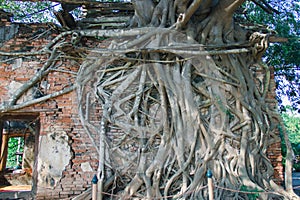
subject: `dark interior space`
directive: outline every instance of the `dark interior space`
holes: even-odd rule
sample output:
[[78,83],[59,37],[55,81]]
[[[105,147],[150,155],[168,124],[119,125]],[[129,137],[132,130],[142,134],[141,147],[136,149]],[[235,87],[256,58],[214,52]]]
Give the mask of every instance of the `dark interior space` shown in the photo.
[[31,191],[32,187],[35,183],[34,167],[35,165],[36,150],[39,132],[39,120],[38,115],[34,114],[11,114],[9,115],[1,116],[0,121],[0,143],[1,141],[0,150],[0,192],[23,191]]

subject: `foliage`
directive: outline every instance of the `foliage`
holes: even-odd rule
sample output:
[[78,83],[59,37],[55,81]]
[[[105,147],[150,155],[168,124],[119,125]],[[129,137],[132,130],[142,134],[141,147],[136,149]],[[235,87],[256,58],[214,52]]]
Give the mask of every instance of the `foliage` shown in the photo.
[[[294,166],[293,166],[296,171],[300,171],[300,162],[296,158],[299,154],[300,156],[300,117],[296,115],[295,116],[295,111],[291,111],[291,109],[286,109],[290,111],[284,112],[280,115],[283,119],[285,126],[285,128],[288,134],[293,150],[295,156],[295,160]],[[283,162],[285,162],[286,148],[284,140],[280,140],[282,141],[282,146]]]
[[300,144],[300,117],[298,117],[292,113],[288,113],[286,112],[282,114],[283,119],[287,130],[289,134],[289,138],[291,143],[296,145]]
[[[54,3],[50,1],[26,2],[28,1],[19,1],[1,0],[0,3],[0,9],[4,9],[6,11],[10,13],[13,13],[12,21],[16,22],[25,23],[44,23],[49,22],[58,23],[53,13],[53,12],[58,10],[61,9],[61,8],[59,3]],[[81,13],[80,9],[75,9],[75,10],[71,12],[74,14],[75,18],[79,17]]]
[[248,199],[251,200],[255,200],[259,198],[259,194],[260,193],[257,193],[262,191],[257,189],[258,188],[252,189],[251,189],[248,187],[244,185],[242,185],[240,190],[243,192],[246,192],[247,194]]
[[12,21],[19,22],[27,23],[40,22],[49,22],[49,20],[53,22],[53,11],[55,6],[60,4],[54,4],[53,6],[53,3],[48,1],[34,2],[13,1],[6,0],[2,0],[0,3],[0,8],[4,9],[6,11],[14,14]]
[[24,138],[22,137],[12,137],[9,139],[8,146],[8,153],[7,162],[6,166],[10,167],[14,167],[18,165],[17,160],[17,156],[16,154],[19,150],[19,152],[23,152],[24,144]]

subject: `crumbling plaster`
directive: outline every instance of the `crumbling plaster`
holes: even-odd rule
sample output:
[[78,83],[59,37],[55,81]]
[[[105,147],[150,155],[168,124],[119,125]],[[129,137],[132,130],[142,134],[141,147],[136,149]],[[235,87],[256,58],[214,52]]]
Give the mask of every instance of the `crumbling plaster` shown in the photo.
[[71,148],[69,145],[69,138],[66,132],[62,131],[56,130],[54,125],[50,128],[52,129],[50,134],[40,136],[40,144],[38,156],[38,165],[37,169],[38,173],[38,182],[39,186],[44,187],[54,187],[58,183],[62,176],[62,172],[69,163],[72,156]]

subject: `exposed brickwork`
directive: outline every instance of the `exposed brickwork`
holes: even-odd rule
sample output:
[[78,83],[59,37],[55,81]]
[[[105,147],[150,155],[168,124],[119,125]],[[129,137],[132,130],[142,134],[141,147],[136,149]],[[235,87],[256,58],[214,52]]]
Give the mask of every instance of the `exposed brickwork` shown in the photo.
[[[73,154],[69,164],[62,173],[62,178],[57,186],[46,188],[40,187],[37,183],[36,199],[62,199],[69,198],[80,193],[90,187],[92,178],[97,170],[98,160],[98,156],[94,147],[92,147],[90,139],[83,129],[79,117],[78,119],[77,101],[76,93],[72,92],[67,94],[34,106],[23,109],[23,112],[38,112],[41,126],[40,129],[40,136],[49,134],[54,126],[56,130],[66,131],[70,139],[69,143]],[[12,82],[21,83],[25,83],[40,68],[47,56],[36,56],[38,57],[25,58],[13,60],[8,63],[1,63],[0,70],[0,103],[6,102],[10,97]],[[24,26],[20,25],[18,33],[15,38],[8,40],[1,48],[2,51],[20,51],[29,50],[33,51],[39,49],[45,45],[55,37],[57,33],[48,33],[39,37],[37,33],[41,33],[49,28],[45,25],[28,25]],[[53,70],[47,77],[42,79],[44,86],[40,89],[46,94],[61,90],[68,85],[73,84],[75,79],[74,75],[70,73],[66,73]],[[283,181],[283,168],[281,163],[282,159],[281,153],[280,140],[278,142],[269,147],[268,153],[269,157],[272,161],[275,168],[275,172],[274,179],[278,182]],[[73,63],[65,62],[62,67],[65,70],[76,72],[79,66]],[[94,172],[83,172],[81,166],[84,162],[89,162]],[[272,92],[269,95],[269,99],[275,99],[275,87],[274,81],[270,87]],[[10,22],[4,21],[5,25],[9,26]],[[101,110],[96,111],[99,117]],[[22,63],[22,67],[18,67],[18,63]],[[88,46],[94,43],[89,41]],[[276,104],[270,104],[270,106],[276,106]],[[29,91],[28,96],[32,95]]]
[[[283,156],[282,158],[281,149],[281,141],[279,135],[279,126],[278,119],[274,118],[272,119],[275,121],[273,129],[273,133],[275,137],[276,138],[270,138],[276,140],[277,142],[268,147],[268,149],[267,153],[268,157],[271,161],[274,168],[274,176],[272,177],[275,182],[279,184],[283,184],[284,180],[284,170],[282,162]],[[269,108],[270,110],[274,110],[276,111],[278,107],[276,99],[276,94],[275,92],[276,86],[274,74],[274,69],[272,66],[270,69],[270,75],[271,73],[270,79],[271,79],[270,83],[269,90],[270,91],[267,96],[267,99],[269,99]]]
[[[54,187],[44,188],[37,186],[37,190],[36,199],[63,199],[71,197],[80,193],[90,187],[92,178],[96,172],[98,163],[96,148],[90,148],[91,141],[83,129],[78,115],[76,98],[76,92],[72,92],[67,94],[34,106],[24,108],[21,112],[38,112],[41,126],[40,129],[40,136],[49,134],[55,125],[56,131],[65,131],[70,138],[69,142],[73,156],[69,164],[62,173],[62,177],[59,183]],[[9,90],[15,87],[10,83],[14,82],[17,84],[26,82],[42,67],[43,62],[48,56],[36,56],[38,57],[25,58],[13,60],[7,63],[1,63],[0,70],[0,103],[7,102],[13,91]],[[41,48],[57,35],[56,33],[46,34],[36,39],[38,31],[39,34],[50,28],[45,25],[36,25],[24,26],[20,25],[18,34],[14,38],[9,40],[1,47],[1,51],[5,51],[9,52],[29,50],[34,51]],[[74,83],[75,78],[74,74],[56,71],[52,71],[47,77],[41,80],[46,85],[41,89],[46,95],[62,89]],[[72,65],[66,61],[60,69],[76,72],[78,69],[78,65]],[[80,165],[85,162],[89,162],[94,172],[83,172]],[[32,96],[30,89],[28,96]],[[9,21],[4,23],[9,26]],[[22,67],[18,66],[21,62]]]

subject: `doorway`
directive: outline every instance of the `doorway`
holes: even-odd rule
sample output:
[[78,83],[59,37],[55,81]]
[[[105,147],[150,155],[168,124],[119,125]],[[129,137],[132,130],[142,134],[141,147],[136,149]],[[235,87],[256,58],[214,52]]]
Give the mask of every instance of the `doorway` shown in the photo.
[[36,186],[36,174],[35,170],[38,141],[40,125],[39,121],[39,117],[37,114],[19,113],[15,113],[11,114],[7,114],[0,117],[0,186],[0,192],[11,192],[32,191]]

